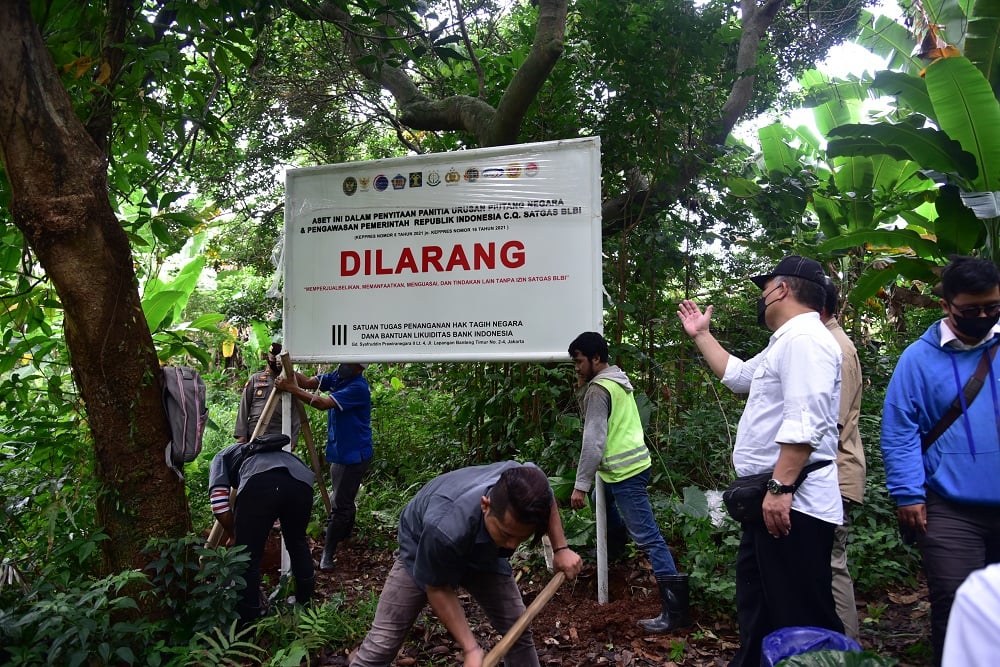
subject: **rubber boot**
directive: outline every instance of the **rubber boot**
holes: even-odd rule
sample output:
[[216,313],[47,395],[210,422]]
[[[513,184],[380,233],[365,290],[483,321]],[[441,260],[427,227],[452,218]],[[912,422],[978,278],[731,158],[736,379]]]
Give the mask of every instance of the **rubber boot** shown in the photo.
[[639,620],[639,624],[647,633],[660,634],[691,625],[689,610],[689,582],[687,573],[658,577],[657,581],[662,607],[662,613],[656,618]]
[[307,579],[295,578],[295,601],[297,605],[305,606],[309,604],[313,596],[315,587],[315,575]]
[[335,567],[334,554],[338,545],[340,540],[333,529],[328,527],[326,533],[325,544],[320,561],[319,568],[320,572],[332,572]]

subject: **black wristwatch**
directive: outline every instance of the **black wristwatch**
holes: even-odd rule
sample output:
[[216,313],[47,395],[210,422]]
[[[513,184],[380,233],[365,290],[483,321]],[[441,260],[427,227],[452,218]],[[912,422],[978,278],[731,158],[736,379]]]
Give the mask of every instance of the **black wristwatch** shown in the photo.
[[774,495],[792,494],[797,490],[797,485],[784,485],[779,481],[775,479],[771,479],[767,483],[766,487],[768,492]]

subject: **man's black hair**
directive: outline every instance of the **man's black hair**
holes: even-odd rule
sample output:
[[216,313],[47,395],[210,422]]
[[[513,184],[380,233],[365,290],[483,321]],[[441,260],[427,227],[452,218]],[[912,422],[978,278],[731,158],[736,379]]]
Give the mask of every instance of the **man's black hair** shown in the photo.
[[571,358],[578,351],[589,360],[597,356],[601,362],[607,363],[609,360],[609,351],[606,339],[600,334],[596,332],[584,332],[577,337],[569,346],[568,350]]
[[824,310],[827,317],[834,317],[837,315],[839,306],[839,289],[831,278],[827,278],[826,284],[824,285],[825,297]]
[[278,342],[273,342],[270,347],[270,351],[264,355],[267,364],[274,374],[280,374],[281,370],[281,366],[278,357],[282,350],[282,344]]
[[525,525],[534,526],[535,532],[531,545],[536,545],[547,530],[551,511],[554,500],[546,475],[536,467],[523,465],[506,469],[491,490],[489,496],[491,509],[500,519],[510,513],[517,522]]
[[780,275],[775,276],[776,281],[775,285],[783,283],[787,284],[790,290],[799,303],[817,312],[821,312],[824,307],[826,298],[825,287],[817,282],[794,276]]
[[941,282],[944,299],[950,303],[957,294],[973,294],[987,291],[1000,285],[1000,272],[995,263],[989,260],[967,256],[953,255],[950,262],[944,269]]

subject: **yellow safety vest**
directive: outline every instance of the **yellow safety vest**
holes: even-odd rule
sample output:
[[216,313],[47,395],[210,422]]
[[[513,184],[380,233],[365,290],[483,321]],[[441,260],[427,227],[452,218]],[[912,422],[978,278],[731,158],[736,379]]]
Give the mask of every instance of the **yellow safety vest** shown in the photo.
[[636,402],[633,393],[625,390],[619,383],[609,379],[601,379],[594,381],[606,389],[611,397],[611,411],[608,421],[608,431],[605,451],[597,473],[605,483],[616,483],[632,477],[651,466],[651,458],[645,442],[642,426]]

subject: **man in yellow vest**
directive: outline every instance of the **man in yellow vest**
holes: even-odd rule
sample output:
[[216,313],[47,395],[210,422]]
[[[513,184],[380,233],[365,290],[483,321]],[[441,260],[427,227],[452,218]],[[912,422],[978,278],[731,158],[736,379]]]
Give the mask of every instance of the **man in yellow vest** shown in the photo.
[[649,633],[665,633],[690,624],[688,574],[679,574],[670,551],[656,523],[647,492],[650,476],[651,460],[644,436],[633,388],[624,372],[617,365],[610,365],[607,341],[597,332],[584,332],[569,345],[569,353],[574,362],[580,386],[585,387],[582,402],[584,421],[583,442],[571,504],[577,510],[585,507],[596,472],[605,484],[609,535],[617,525],[623,525],[632,539],[650,561],[659,590],[662,612],[656,618],[640,620],[639,625]]

